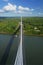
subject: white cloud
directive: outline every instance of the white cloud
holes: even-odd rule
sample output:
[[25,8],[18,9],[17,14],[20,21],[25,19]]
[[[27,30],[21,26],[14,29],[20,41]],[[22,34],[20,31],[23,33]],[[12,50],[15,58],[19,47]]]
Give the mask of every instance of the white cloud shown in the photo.
[[9,4],[5,6],[4,5],[3,10],[8,11],[16,11],[16,7],[18,6],[14,5],[10,4],[12,3],[7,3]]
[[18,13],[24,13],[24,12],[19,10]]
[[31,10],[27,7],[24,7],[20,6],[17,8],[22,11],[25,10],[23,11],[28,11]]
[[41,12],[37,13],[40,15],[43,15],[43,13]]
[[18,10],[23,11],[34,11],[34,9],[26,7],[20,6],[18,6]]
[[18,10],[18,13],[26,13],[26,11],[24,11]]
[[0,9],[0,13],[3,13],[5,11],[2,9]]
[[15,11],[15,13],[20,14],[26,14],[24,15],[30,14],[31,16],[32,12],[30,12],[18,10],[19,11]]
[[0,9],[0,13],[8,12],[7,13],[7,14],[12,12],[16,14],[22,14],[23,16],[23,14],[27,15],[31,14],[30,15],[33,13],[31,12],[35,10],[34,9],[26,7],[20,6],[17,7],[17,6],[10,3],[9,3],[6,5],[2,7],[4,8]]
[[23,11],[18,10],[17,12],[17,10],[15,11],[13,12],[17,14],[26,13]]
[[34,11],[34,9],[31,9],[31,11]]

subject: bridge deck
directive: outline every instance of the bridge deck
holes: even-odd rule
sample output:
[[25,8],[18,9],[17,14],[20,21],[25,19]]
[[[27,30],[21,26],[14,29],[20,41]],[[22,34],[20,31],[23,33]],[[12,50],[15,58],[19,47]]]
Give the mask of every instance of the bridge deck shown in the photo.
[[22,19],[21,17],[20,29],[20,44],[18,48],[17,54],[14,65],[23,65],[23,58],[22,47]]

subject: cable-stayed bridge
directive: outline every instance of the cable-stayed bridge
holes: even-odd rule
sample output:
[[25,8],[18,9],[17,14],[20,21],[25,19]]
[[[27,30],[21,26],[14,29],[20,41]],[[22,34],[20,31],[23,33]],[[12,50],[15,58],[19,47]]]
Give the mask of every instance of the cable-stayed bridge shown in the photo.
[[17,54],[14,65],[23,65],[23,56],[22,45],[22,18],[21,16],[20,28],[20,43],[18,49]]

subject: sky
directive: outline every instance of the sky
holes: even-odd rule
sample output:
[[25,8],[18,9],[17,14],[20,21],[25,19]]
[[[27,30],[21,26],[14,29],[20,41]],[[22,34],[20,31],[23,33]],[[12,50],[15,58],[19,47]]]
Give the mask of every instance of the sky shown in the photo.
[[22,16],[27,16],[25,17],[30,16],[39,16],[43,17],[43,0],[0,0],[0,17],[9,17]]

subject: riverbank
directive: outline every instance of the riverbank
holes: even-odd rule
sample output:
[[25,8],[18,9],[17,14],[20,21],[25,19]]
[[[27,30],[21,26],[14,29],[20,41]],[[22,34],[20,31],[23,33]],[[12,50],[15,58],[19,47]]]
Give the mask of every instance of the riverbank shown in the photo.
[[[39,34],[35,35],[37,34],[25,34],[23,33],[24,36],[36,36],[43,37],[43,34],[37,35]],[[12,33],[2,32],[0,32],[0,35],[14,35]],[[19,33],[15,34],[18,35],[19,35]]]
[[28,36],[38,36],[43,37],[43,34],[32,34],[31,32],[29,33],[23,32],[23,35]]

